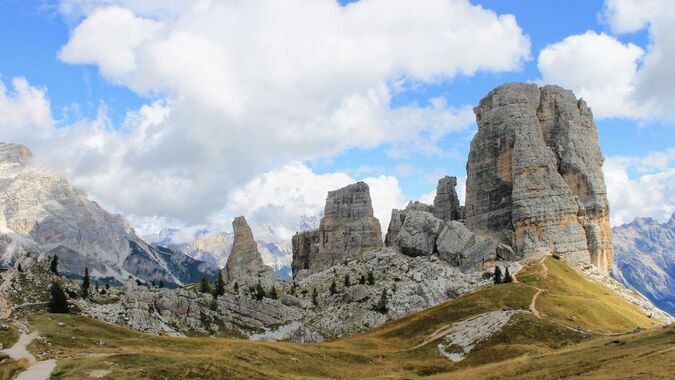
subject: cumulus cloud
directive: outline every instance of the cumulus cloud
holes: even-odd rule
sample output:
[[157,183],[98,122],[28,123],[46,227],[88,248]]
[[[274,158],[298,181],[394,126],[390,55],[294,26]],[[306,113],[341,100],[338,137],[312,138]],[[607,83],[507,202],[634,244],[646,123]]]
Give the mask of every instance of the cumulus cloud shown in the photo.
[[610,157],[605,162],[603,167],[610,206],[611,224],[615,226],[630,222],[637,217],[651,217],[662,222],[667,221],[675,210],[675,156],[675,147],[662,152],[655,152],[643,157],[623,156]]
[[33,139],[38,139],[45,136],[51,129],[54,123],[51,114],[50,103],[46,95],[46,89],[31,86],[25,78],[17,77],[12,79],[10,89],[0,78],[0,138],[4,139],[4,142],[11,142],[16,139],[25,137],[28,130]]
[[[675,120],[675,95],[672,90],[675,85],[675,71],[671,69],[675,64],[675,10],[670,0],[606,0],[602,16],[615,36],[589,31],[583,34],[570,36],[559,42],[546,47],[539,53],[538,64],[544,82],[557,83],[572,89],[580,96],[584,97],[599,117],[628,117],[642,119],[658,119]],[[619,40],[620,35],[644,30],[648,31],[650,43],[644,49],[631,43],[624,43]]]
[[[343,7],[333,0],[279,2],[271,0],[221,2],[64,0],[59,8],[74,28],[58,56],[65,63],[96,65],[105,80],[129,88],[149,103],[129,113],[121,126],[113,125],[104,103],[96,117],[46,131],[47,137],[30,145],[45,164],[66,172],[74,183],[111,209],[139,220],[176,220],[189,226],[208,222],[239,194],[235,191],[274,167],[292,177],[285,163],[328,158],[350,148],[369,148],[389,143],[400,152],[445,155],[436,144],[446,134],[469,129],[474,122],[470,107],[449,105],[443,97],[392,108],[390,99],[411,83],[447,81],[459,75],[516,70],[529,58],[530,43],[511,15],[500,15],[464,0],[431,0],[422,7],[405,0],[365,0]],[[14,141],[35,141],[35,130],[20,126],[20,131],[11,136]],[[393,186],[391,177],[372,177],[383,183]],[[279,219],[272,212],[266,214],[271,225]],[[45,99],[43,89],[33,89]],[[328,190],[321,186],[320,197]]]

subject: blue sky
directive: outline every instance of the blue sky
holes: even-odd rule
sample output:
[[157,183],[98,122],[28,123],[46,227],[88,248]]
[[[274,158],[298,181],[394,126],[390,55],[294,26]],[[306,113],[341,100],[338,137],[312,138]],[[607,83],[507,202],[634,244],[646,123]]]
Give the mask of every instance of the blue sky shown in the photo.
[[[610,164],[615,195],[618,223],[635,216],[654,216],[662,219],[674,209],[672,196],[675,137],[673,99],[658,95],[654,78],[669,61],[649,54],[675,50],[652,26],[670,24],[671,8],[662,0],[648,0],[638,13],[630,11],[631,0],[585,1],[472,0],[485,9],[466,11],[463,1],[414,1],[415,7],[435,7],[449,19],[445,23],[422,11],[402,20],[393,10],[411,5],[404,1],[343,4],[353,18],[327,6],[317,10],[292,0],[284,10],[264,0],[245,6],[208,10],[204,25],[192,24],[196,6],[150,1],[141,6],[128,0],[0,1],[0,74],[10,106],[23,101],[12,85],[13,78],[24,77],[48,105],[51,120],[18,122],[0,129],[0,139],[27,143],[43,161],[67,174],[72,181],[110,209],[124,213],[143,231],[171,225],[227,227],[227,220],[237,213],[252,213],[254,222],[290,231],[298,212],[313,213],[325,195],[311,196],[306,193],[357,179],[371,178],[390,198],[382,209],[429,194],[442,174],[464,177],[469,144],[476,127],[467,111],[493,88],[505,82],[562,80],[580,96],[586,94],[596,116],[602,151]],[[399,46],[402,53],[388,52],[363,58],[362,71],[343,61],[325,70],[313,60],[331,62],[330,52],[316,51],[315,41],[306,36],[314,18],[341,25],[320,35],[352,47],[368,36],[396,45],[397,24],[410,23],[409,28],[448,29],[471,44],[473,24],[490,23],[507,29],[494,35],[495,45],[458,50],[420,51],[420,57],[404,56],[406,49],[416,53],[416,44]],[[281,28],[280,36],[259,46],[235,46],[237,33],[244,39],[258,31],[226,20],[233,11],[259,29]],[[631,200],[635,190],[658,179],[658,207],[647,208]],[[279,47],[298,60],[267,65],[258,72],[249,64]],[[386,22],[354,40],[361,14],[376,13]],[[212,82],[223,83],[223,94],[210,88],[211,61],[234,66],[232,76],[218,76]],[[582,85],[585,73],[604,75],[607,67],[618,70],[587,89]],[[294,195],[298,204],[253,199],[251,192],[273,199]],[[457,121],[435,137],[435,122],[456,116]],[[405,119],[419,111],[420,127],[406,132]],[[177,34],[201,38],[206,50],[194,50],[195,40],[186,44]],[[73,142],[67,154],[53,147],[58,138]],[[177,63],[157,62],[148,53],[173,52],[164,58]],[[408,35],[424,47],[430,37],[422,32]],[[332,121],[346,122],[345,131],[331,135]],[[398,68],[376,67],[382,57],[391,59]],[[548,49],[553,62],[544,68],[539,56]],[[91,19],[109,21],[114,28],[102,30]],[[152,118],[153,135],[141,130],[144,121]],[[267,19],[256,13],[271,9],[279,16]],[[454,12],[465,12],[466,26],[452,17]],[[130,48],[134,64],[119,64]],[[139,187],[137,192],[111,190],[115,186]],[[328,121],[309,111],[316,109],[331,115]],[[223,56],[207,53],[225,44]],[[518,31],[502,16],[514,15]],[[349,112],[366,109],[363,121]],[[443,106],[434,109],[432,100],[442,98]],[[440,61],[436,64],[417,66],[423,60]],[[607,62],[599,69],[586,62]],[[308,178],[305,188],[294,178]],[[520,38],[511,50],[501,48]],[[148,34],[135,43],[134,34]],[[473,56],[466,62],[452,57]],[[256,104],[254,111],[245,109],[247,104]],[[271,177],[284,184],[270,185]],[[287,97],[293,101],[274,104]]]

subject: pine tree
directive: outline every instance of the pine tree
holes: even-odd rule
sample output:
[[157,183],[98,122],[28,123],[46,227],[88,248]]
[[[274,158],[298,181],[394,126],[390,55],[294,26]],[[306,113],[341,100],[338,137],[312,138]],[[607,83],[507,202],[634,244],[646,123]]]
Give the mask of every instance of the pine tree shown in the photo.
[[58,275],[58,256],[54,255],[50,263],[50,271]]
[[222,276],[222,272],[219,271],[217,280],[212,294],[213,294],[214,298],[224,295],[225,291],[225,285],[224,280]]
[[82,298],[88,298],[89,294],[90,284],[90,278],[89,274],[88,267],[85,267],[85,271],[82,284],[81,285],[81,294]]
[[507,266],[505,272],[504,276],[503,283],[511,283],[513,280],[512,276],[510,275],[508,267]]
[[17,266],[17,271],[19,272],[23,272],[23,270],[21,265],[20,262]]
[[106,290],[109,290],[110,288],[110,284],[108,283],[107,282],[105,286]]
[[333,295],[337,293],[337,287],[335,281],[336,280],[333,280],[330,286],[329,291],[330,289],[330,294]]
[[274,285],[273,285],[270,291],[269,295],[271,299],[277,299],[278,297],[276,289]]
[[239,291],[239,286],[238,282],[235,282],[234,287],[235,294],[236,292],[238,295]]
[[370,271],[369,269],[368,274],[367,281],[368,285],[373,285],[375,284],[375,280],[374,275],[371,269]]
[[162,279],[161,281],[160,279],[159,283],[159,287],[160,289],[165,287],[165,285]]
[[350,278],[349,274],[345,274],[344,279],[344,285],[345,287],[349,287],[351,285],[350,282]]
[[362,274],[359,280],[359,282],[362,286],[363,285],[366,283],[366,277],[363,275]]
[[204,293],[208,293],[210,290],[209,282],[206,276],[203,276],[201,280],[200,279],[199,292]]
[[502,275],[501,270],[499,266],[497,266],[495,267],[494,276],[494,284],[500,284],[502,281]]
[[156,283],[155,280],[152,280],[151,284],[153,288],[156,287]]
[[318,304],[318,299],[317,301],[318,293],[316,289],[317,288],[313,288],[312,293],[312,302],[314,306],[317,306]]
[[51,297],[48,303],[48,308],[49,312],[54,313],[68,313],[68,305],[66,295],[62,287],[58,282],[55,281],[51,283],[50,289],[50,293]]
[[378,302],[376,306],[376,311],[385,314],[388,312],[388,308],[387,304],[388,304],[387,290],[388,289],[384,288],[381,294],[380,300]]
[[264,289],[259,281],[255,289],[255,299],[259,300],[259,301],[266,297],[267,295]]

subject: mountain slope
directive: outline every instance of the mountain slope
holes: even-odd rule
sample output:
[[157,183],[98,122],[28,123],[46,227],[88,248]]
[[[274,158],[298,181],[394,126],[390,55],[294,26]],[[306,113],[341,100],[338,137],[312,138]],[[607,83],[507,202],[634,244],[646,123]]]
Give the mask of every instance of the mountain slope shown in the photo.
[[[24,252],[33,252],[45,255],[58,255],[60,259],[60,271],[67,276],[82,276],[85,267],[89,267],[93,278],[122,281],[131,274],[145,280],[162,280],[166,283],[178,285],[195,276],[172,270],[172,261],[184,261],[173,256],[180,254],[167,252],[161,254],[138,237],[132,227],[122,216],[109,213],[96,203],[87,199],[86,194],[72,187],[64,176],[30,165],[31,153],[25,146],[20,145],[0,143],[0,262],[11,266]],[[204,268],[200,273],[209,274],[215,273],[215,268]],[[198,271],[194,265],[188,271]]]
[[613,229],[615,252],[615,262],[611,272],[612,276],[626,286],[636,290],[652,301],[655,305],[675,316],[675,212],[668,221],[661,224],[650,218],[638,218],[632,222]]
[[[46,337],[32,346],[33,351],[44,353],[43,358],[57,358],[57,366],[53,375],[60,378],[85,378],[96,369],[110,371],[110,378],[155,378],[355,378],[411,378],[431,376],[442,378],[556,378],[568,376],[586,376],[608,378],[621,378],[637,374],[647,378],[663,378],[669,375],[675,332],[671,327],[636,333],[630,332],[637,326],[652,328],[658,324],[624,299],[607,293],[611,291],[576,271],[565,262],[550,258],[528,266],[518,277],[519,283],[491,286],[384,325],[368,332],[319,344],[302,344],[215,338],[179,338],[151,336],[79,316],[35,315],[29,317],[29,323]],[[440,350],[459,352],[466,347],[447,344],[455,328],[485,315],[510,315],[501,327],[475,341],[463,360],[453,361]],[[573,298],[575,302],[556,304],[555,299]],[[490,323],[477,325],[479,336]],[[528,311],[533,304],[539,312],[539,316]],[[471,329],[463,327],[464,336],[471,337]],[[602,313],[594,313],[602,305]]]

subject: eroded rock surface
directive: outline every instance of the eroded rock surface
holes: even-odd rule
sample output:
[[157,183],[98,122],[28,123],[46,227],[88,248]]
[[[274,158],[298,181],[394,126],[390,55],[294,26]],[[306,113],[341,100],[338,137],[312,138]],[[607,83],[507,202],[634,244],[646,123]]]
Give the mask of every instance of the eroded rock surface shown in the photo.
[[613,256],[608,204],[602,169],[603,158],[600,151],[597,133],[590,108],[570,91],[554,86],[539,87],[533,84],[515,83],[498,87],[487,95],[474,110],[479,130],[472,141],[467,170],[466,225],[472,232],[490,235],[500,242],[512,246],[519,256],[538,251],[549,251],[565,254],[570,260],[590,262],[605,273],[609,271]]
[[458,220],[463,218],[459,200],[455,188],[457,184],[457,180],[456,177],[445,176],[438,181],[437,191],[434,200],[434,215],[438,218],[447,221]]
[[365,252],[372,251],[383,247],[380,222],[374,216],[368,185],[363,182],[359,182],[328,193],[323,217],[318,230],[307,231],[296,235],[293,239],[293,268],[294,276],[302,270],[307,270],[310,274],[326,269],[339,262],[360,256]]
[[273,281],[274,275],[269,267],[265,265],[259,252],[257,243],[254,238],[251,229],[244,216],[234,218],[233,225],[234,236],[232,250],[223,271],[223,278],[226,283],[233,283],[244,284],[252,279],[266,278],[265,285],[269,286]]

